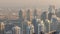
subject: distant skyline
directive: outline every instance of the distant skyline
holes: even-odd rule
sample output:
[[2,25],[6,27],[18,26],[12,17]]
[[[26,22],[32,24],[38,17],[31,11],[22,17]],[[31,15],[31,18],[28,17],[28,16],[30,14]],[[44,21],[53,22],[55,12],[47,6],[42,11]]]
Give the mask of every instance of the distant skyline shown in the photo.
[[0,0],[0,7],[14,7],[27,8],[46,8],[50,5],[55,5],[58,9],[60,6],[60,0]]

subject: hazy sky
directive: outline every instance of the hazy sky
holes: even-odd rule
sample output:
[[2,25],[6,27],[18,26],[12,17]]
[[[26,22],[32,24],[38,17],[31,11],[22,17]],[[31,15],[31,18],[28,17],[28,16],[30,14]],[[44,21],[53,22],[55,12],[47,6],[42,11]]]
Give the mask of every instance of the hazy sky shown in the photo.
[[26,8],[33,7],[31,8],[38,7],[36,8],[40,7],[38,8],[47,7],[50,5],[56,5],[54,6],[59,7],[60,5],[60,0],[0,0],[0,7],[20,7],[24,8],[28,7]]

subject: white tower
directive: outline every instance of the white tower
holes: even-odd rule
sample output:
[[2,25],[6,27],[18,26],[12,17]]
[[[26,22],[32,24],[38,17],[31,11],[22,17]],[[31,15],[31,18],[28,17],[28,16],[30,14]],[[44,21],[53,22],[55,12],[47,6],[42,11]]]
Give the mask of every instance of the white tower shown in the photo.
[[34,28],[33,24],[30,25],[31,31],[30,29],[30,34],[33,34],[34,32]]
[[12,28],[12,34],[21,34],[21,28],[17,26],[16,26]]
[[1,34],[4,34],[5,29],[5,25],[2,21],[0,24],[0,30]]
[[45,32],[45,28],[46,28],[42,19],[41,24],[41,31]]

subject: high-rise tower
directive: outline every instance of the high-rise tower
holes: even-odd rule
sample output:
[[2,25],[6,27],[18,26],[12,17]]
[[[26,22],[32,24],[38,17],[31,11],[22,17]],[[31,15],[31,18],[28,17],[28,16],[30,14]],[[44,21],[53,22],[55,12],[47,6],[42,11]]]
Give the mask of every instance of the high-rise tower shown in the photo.
[[35,9],[34,12],[33,16],[34,14],[34,17],[37,16],[37,9]]
[[12,28],[12,34],[21,34],[21,28],[17,26],[16,26]]
[[50,5],[48,9],[49,13],[50,13],[50,12],[55,14],[55,6],[54,5]]
[[24,20],[23,15],[23,10],[22,8],[19,12],[19,26],[20,26],[22,30],[22,34],[23,34],[23,24]]
[[0,24],[0,34],[4,34],[5,32],[4,33],[5,29],[5,25],[2,21]]
[[55,6],[54,5],[50,5],[48,9],[49,13],[48,14],[48,20],[50,20],[51,22],[52,15],[55,14]]
[[28,21],[27,24],[26,30],[26,34],[33,34],[34,32],[34,28],[33,24],[30,23],[32,22]]
[[27,12],[26,17],[27,15],[27,20],[30,21],[30,9],[28,9]]

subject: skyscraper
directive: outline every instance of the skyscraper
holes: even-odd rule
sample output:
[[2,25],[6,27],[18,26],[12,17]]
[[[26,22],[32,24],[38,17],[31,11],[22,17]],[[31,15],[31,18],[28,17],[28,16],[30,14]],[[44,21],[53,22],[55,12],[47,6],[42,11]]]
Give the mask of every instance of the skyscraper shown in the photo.
[[19,12],[19,21],[22,22],[23,18],[23,11],[21,9]]
[[19,11],[19,18],[22,18],[23,15],[21,14],[23,14],[22,9]]
[[54,5],[50,5],[48,9],[49,13],[52,12],[50,13],[55,13],[55,6]]
[[53,14],[51,12],[49,13],[48,14],[48,20],[50,20],[50,22]]
[[41,15],[41,21],[42,19],[44,23],[47,18],[47,14],[45,10]]
[[55,6],[54,5],[50,5],[48,9],[49,13],[48,14],[48,20],[51,20],[53,14],[55,14]]
[[26,17],[27,15],[27,20],[30,21],[30,9],[28,9],[27,12]]
[[22,30],[22,34],[23,34],[23,20],[24,22],[23,14],[23,10],[22,8],[19,12],[19,26],[20,26]]
[[36,20],[36,16],[35,16],[32,21],[32,23],[34,26],[34,30],[35,34],[38,34],[38,24]]
[[34,27],[32,23],[30,27],[31,27],[31,34],[36,33],[34,31]]
[[37,16],[37,9],[34,9],[34,14],[33,15],[34,17]]
[[21,34],[21,28],[17,26],[16,26],[12,28],[12,34]]
[[28,21],[26,29],[26,34],[33,34],[34,32],[34,28],[33,24],[30,23],[32,22]]
[[44,34],[45,32],[45,26],[43,22],[44,21],[42,21],[39,19],[37,19],[38,27],[38,34]]
[[57,17],[54,13],[54,15],[52,15],[51,22],[51,32],[53,30],[57,30],[58,20],[57,21]]
[[44,24],[43,20],[41,20],[41,31],[44,32],[46,31],[45,22]]
[[5,25],[2,21],[0,24],[0,34],[4,34],[5,32]]

